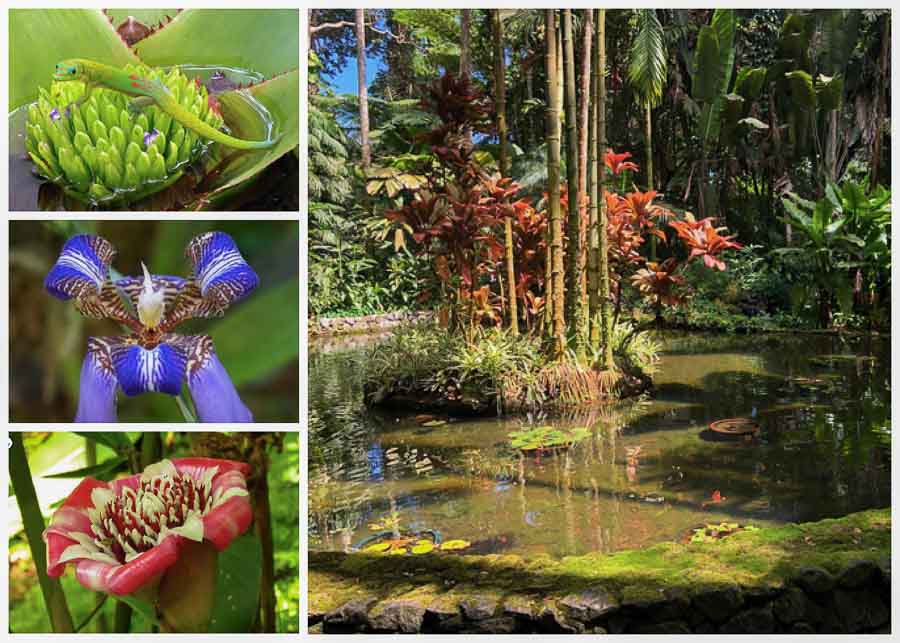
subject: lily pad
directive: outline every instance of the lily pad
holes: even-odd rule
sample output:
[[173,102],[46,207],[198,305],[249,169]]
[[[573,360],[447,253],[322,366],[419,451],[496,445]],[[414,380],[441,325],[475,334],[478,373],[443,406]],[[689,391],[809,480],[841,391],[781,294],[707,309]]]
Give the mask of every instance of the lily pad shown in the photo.
[[426,554],[432,552],[435,548],[434,544],[430,541],[424,539],[419,541],[409,550],[414,554]]
[[458,539],[453,540],[449,540],[444,542],[440,545],[440,549],[447,551],[460,550],[465,549],[471,546],[471,542],[469,541]]
[[540,426],[542,427],[524,428],[509,434],[511,447],[527,452],[567,448],[581,441],[590,436],[590,431],[584,427],[565,429],[556,428],[551,426]]

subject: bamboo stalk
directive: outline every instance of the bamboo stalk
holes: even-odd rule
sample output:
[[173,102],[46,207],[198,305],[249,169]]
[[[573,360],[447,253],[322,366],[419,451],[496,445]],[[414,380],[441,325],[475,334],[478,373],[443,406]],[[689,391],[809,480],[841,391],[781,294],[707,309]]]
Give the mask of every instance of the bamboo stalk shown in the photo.
[[568,335],[574,338],[576,352],[580,354],[583,350],[583,335],[582,328],[580,270],[579,262],[582,231],[582,220],[580,214],[578,175],[578,154],[577,111],[573,22],[571,9],[563,9],[563,43],[565,79],[566,160],[568,205],[566,261],[565,314],[568,325]]
[[45,525],[34,486],[22,438],[22,432],[10,432],[11,445],[9,455],[9,475],[20,511],[26,536],[36,570],[41,591],[52,628],[54,633],[70,633],[74,631],[73,621],[59,579],[48,577],[46,549],[43,539]]
[[547,120],[547,150],[550,233],[551,275],[553,302],[553,351],[556,358],[564,356],[566,343],[564,301],[563,249],[560,198],[560,156],[561,138],[560,107],[561,99],[559,78],[557,34],[555,10],[548,8],[545,12],[546,34],[546,54],[548,99]]

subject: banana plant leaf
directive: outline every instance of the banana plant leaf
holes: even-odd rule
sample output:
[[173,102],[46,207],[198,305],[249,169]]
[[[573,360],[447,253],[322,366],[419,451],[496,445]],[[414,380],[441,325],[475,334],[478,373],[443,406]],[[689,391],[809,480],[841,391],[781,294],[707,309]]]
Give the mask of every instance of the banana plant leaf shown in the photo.
[[[185,196],[183,184],[154,195],[155,209],[180,205],[189,209],[219,204],[227,197],[244,188],[268,166],[299,145],[299,11],[291,9],[161,10],[132,11],[116,9],[108,15],[99,10],[16,9],[10,11],[10,111],[15,110],[36,100],[39,87],[50,87],[54,65],[65,58],[83,58],[118,67],[128,64],[143,64],[152,67],[184,66],[223,69],[233,81],[243,85],[217,94],[228,129],[238,137],[259,139],[268,137],[270,126],[277,143],[269,149],[240,152],[215,144],[202,167],[203,178]],[[130,49],[113,28],[129,15],[157,29]],[[157,27],[164,18],[173,16],[172,20]],[[171,198],[159,198],[172,191]],[[259,79],[248,86],[248,79]]]

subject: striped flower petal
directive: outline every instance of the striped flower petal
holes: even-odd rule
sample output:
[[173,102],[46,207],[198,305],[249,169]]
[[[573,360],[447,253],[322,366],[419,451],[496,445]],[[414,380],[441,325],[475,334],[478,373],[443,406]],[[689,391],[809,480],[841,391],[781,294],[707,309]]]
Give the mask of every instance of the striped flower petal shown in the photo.
[[187,336],[180,339],[188,358],[186,371],[188,385],[200,422],[247,423],[254,421],[252,414],[241,399],[227,372],[215,353],[210,336]]
[[88,351],[83,362],[80,378],[78,407],[76,413],[75,422],[84,423],[113,423],[117,421],[116,397],[117,381],[107,346],[102,339],[90,338],[88,345]]
[[109,266],[116,254],[115,248],[107,241],[99,236],[83,234],[72,237],[65,243],[57,261],[45,279],[45,287],[50,294],[62,300],[67,300],[99,295],[108,276]]
[[163,342],[152,349],[133,344],[120,343],[113,346],[111,352],[113,365],[119,385],[127,396],[133,396],[147,392],[161,392],[177,396],[181,391],[186,365],[186,356],[180,348]]
[[195,310],[195,315],[206,317],[220,314],[230,305],[244,298],[257,287],[259,281],[256,274],[243,258],[234,241],[228,234],[220,232],[208,232],[191,239],[186,249],[186,254],[192,263],[194,277],[204,302]]

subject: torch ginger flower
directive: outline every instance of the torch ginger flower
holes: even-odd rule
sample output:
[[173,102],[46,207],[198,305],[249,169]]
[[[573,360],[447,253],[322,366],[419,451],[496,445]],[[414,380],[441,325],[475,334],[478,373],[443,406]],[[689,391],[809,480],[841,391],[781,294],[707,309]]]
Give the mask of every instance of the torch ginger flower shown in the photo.
[[209,542],[219,551],[225,550],[232,541],[248,529],[253,518],[245,479],[250,471],[249,465],[239,462],[206,458],[182,458],[162,461],[147,467],[143,473],[108,482],[85,478],[54,514],[43,536],[47,546],[47,574],[52,577],[61,577],[67,565],[73,565],[78,583],[89,589],[120,596],[128,595],[155,584],[165,572],[178,563],[182,551],[189,541],[197,543]]
[[75,422],[117,422],[116,393],[119,386],[128,397],[152,391],[180,395],[183,381],[187,381],[200,422],[253,422],[252,414],[243,403],[215,352],[211,337],[179,335],[172,330],[188,319],[221,316],[228,307],[246,297],[258,284],[257,275],[242,257],[233,239],[223,232],[208,232],[189,241],[185,253],[194,268],[188,278],[151,274],[142,263],[143,275],[112,280],[108,274],[117,250],[106,240],[96,235],[77,235],[66,242],[56,263],[45,279],[45,287],[50,294],[62,300],[73,300],[77,310],[87,317],[112,319],[128,328],[131,333],[121,336],[89,338],[81,373],[79,401]]

